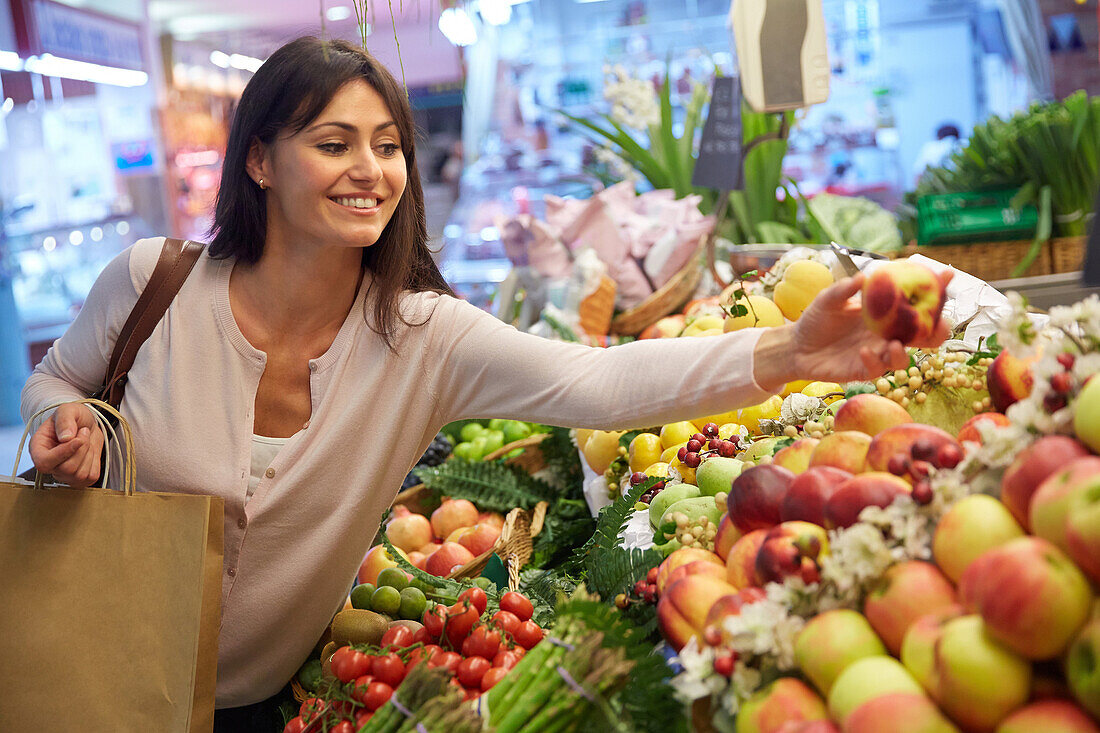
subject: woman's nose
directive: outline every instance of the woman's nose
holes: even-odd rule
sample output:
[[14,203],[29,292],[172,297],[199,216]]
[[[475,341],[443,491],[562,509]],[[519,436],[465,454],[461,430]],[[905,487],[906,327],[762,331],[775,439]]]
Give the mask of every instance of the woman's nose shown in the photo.
[[354,179],[372,182],[379,180],[382,176],[382,171],[373,151],[368,149],[358,156],[353,166],[349,172],[350,177]]

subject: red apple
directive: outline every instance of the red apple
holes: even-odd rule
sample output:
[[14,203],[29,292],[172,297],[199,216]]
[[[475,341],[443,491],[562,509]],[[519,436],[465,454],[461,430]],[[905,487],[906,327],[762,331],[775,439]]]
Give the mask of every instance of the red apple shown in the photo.
[[1067,522],[1071,501],[1078,493],[1094,490],[1100,498],[1100,457],[1086,456],[1077,459],[1046,478],[1032,496],[1029,507],[1029,520],[1032,533],[1047,540],[1064,551],[1070,553],[1067,538]]
[[733,482],[727,500],[728,512],[732,522],[742,532],[773,527],[780,522],[780,505],[795,476],[793,472],[783,467],[765,463],[745,469]]
[[946,292],[939,277],[927,267],[909,261],[897,260],[879,266],[868,275],[862,288],[862,304],[864,320],[869,330],[887,340],[897,340],[905,344],[927,341],[935,333],[946,299]]
[[1090,484],[1082,487],[1071,496],[1065,529],[1068,554],[1094,582],[1100,585],[1100,482],[1095,478]]
[[825,507],[828,500],[843,482],[851,478],[853,474],[831,466],[815,466],[809,468],[793,480],[780,508],[781,521],[803,520],[826,527]]
[[788,469],[797,475],[807,470],[812,453],[820,441],[814,438],[801,438],[790,445],[776,452],[773,457],[773,464],[781,466]]
[[777,733],[841,733],[840,729],[833,723],[828,720],[816,720],[812,721],[789,721],[775,731]]
[[708,561],[700,560],[696,560],[678,566],[668,574],[665,587],[670,586],[679,580],[689,575],[698,574],[710,575],[724,581],[726,580],[726,570],[724,565]]
[[389,556],[384,545],[379,544],[369,550],[360,566],[357,576],[359,583],[376,583],[378,574],[384,569],[390,567],[396,567],[397,563]]
[[1065,700],[1041,700],[1020,708],[1001,721],[995,733],[1035,733],[1040,731],[1044,733],[1100,733],[1100,728],[1077,706]]
[[1024,536],[988,551],[973,561],[964,572],[958,590],[961,602],[969,609],[980,613],[991,635],[1018,653],[1030,659],[1042,660],[1055,657],[1067,647],[1088,617],[1092,598],[1088,582],[1081,572],[1064,553],[1044,539]]
[[1052,474],[1077,458],[1089,455],[1089,450],[1076,440],[1062,435],[1051,435],[1041,438],[1021,452],[1005,472],[1001,485],[1001,499],[1016,519],[1025,529],[1030,531],[1029,514],[1031,498],[1040,485]]
[[501,529],[493,524],[479,524],[465,530],[458,536],[457,543],[468,549],[475,557],[492,550],[501,534]]
[[921,423],[908,423],[888,428],[880,432],[870,444],[866,457],[866,471],[888,471],[890,459],[896,455],[911,456],[913,446],[919,442],[925,443],[933,450],[937,452],[945,446],[961,447],[952,435],[939,428]]
[[811,455],[809,467],[820,466],[831,466],[855,474],[864,470],[867,452],[872,440],[870,435],[857,431],[844,431],[831,433],[822,438]]
[[795,639],[794,653],[798,666],[823,695],[828,695],[835,680],[849,664],[864,657],[887,654],[885,648],[865,618],[857,612],[846,609],[833,609],[812,617]]
[[809,522],[793,521],[782,523],[767,531],[755,560],[756,584],[762,586],[770,582],[782,582],[786,577],[799,576],[807,583],[820,582],[819,557],[827,552],[828,540],[825,528]]
[[1014,356],[1006,351],[1002,351],[994,360],[987,370],[986,377],[987,386],[994,409],[1003,414],[1008,407],[1029,395],[1033,387],[1034,379],[1030,366],[1038,359],[1038,355],[1023,359]]
[[931,700],[923,694],[906,693],[902,692],[888,694],[870,699],[852,711],[845,723],[844,733],[882,733],[886,731],[893,733],[957,733],[958,729],[945,717]]
[[1025,535],[1023,530],[1003,503],[990,496],[982,494],[974,494],[957,501],[941,519],[936,529],[933,540],[933,559],[948,578],[957,584],[968,564],[988,550]]
[[863,612],[870,624],[883,640],[890,653],[896,656],[900,653],[903,638],[910,625],[917,619],[940,608],[954,606],[956,601],[954,588],[944,575],[932,564],[919,561],[908,561],[893,565],[885,573],[880,584],[871,591],[866,598]]
[[445,577],[460,567],[473,560],[475,556],[466,548],[459,544],[452,542],[446,542],[425,561],[425,572],[438,577]]
[[660,338],[677,337],[684,327],[686,322],[686,317],[682,314],[674,314],[660,319],[643,330],[638,337],[639,339]]
[[834,430],[838,432],[852,430],[858,431],[873,436],[892,426],[914,422],[907,411],[896,402],[878,394],[860,394],[847,399],[836,412]]
[[818,695],[804,683],[794,677],[781,677],[754,695],[740,706],[737,718],[737,733],[777,733],[784,725],[794,722],[827,720],[828,716],[824,703]]
[[858,521],[859,513],[868,506],[888,507],[897,497],[910,493],[911,487],[906,481],[892,474],[880,472],[871,472],[857,475],[840,485],[826,503],[826,519],[830,527],[849,527]]
[[965,609],[959,604],[947,607],[942,607],[915,620],[909,627],[903,639],[899,657],[903,664],[926,691],[934,695],[938,689],[939,681],[935,655],[936,647],[941,636],[943,627],[948,621],[965,615]]

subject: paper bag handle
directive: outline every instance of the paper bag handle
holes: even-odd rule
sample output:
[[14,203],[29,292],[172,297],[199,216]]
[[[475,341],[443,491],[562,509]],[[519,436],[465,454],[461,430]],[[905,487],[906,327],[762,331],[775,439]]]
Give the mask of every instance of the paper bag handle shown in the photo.
[[[104,469],[104,485],[109,475],[111,445],[117,445],[117,435],[114,428],[101,412],[115,418],[122,430],[124,443],[118,448],[123,468],[122,479],[122,490],[128,496],[133,496],[136,480],[135,452],[131,428],[128,423],[116,409],[108,403],[92,398],[87,398],[73,401],[56,403],[38,411],[28,421],[19,444],[12,473],[13,477],[17,474],[25,443],[36,421],[44,414],[65,404],[85,404],[91,407],[105,439],[104,450],[107,451]],[[41,488],[43,481],[43,474],[38,472],[35,483],[36,487]],[[115,442],[110,441],[111,436],[116,438]]]

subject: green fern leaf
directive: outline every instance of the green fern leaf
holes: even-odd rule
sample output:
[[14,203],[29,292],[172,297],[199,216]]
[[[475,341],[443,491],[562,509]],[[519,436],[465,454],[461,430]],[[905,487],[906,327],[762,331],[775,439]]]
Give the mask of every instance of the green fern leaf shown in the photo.
[[495,511],[505,513],[516,507],[531,509],[540,501],[551,502],[558,498],[559,491],[546,482],[532,477],[521,469],[496,462],[469,461],[455,457],[437,466],[418,470],[418,476],[428,489],[438,496],[467,499],[474,502],[482,511]]

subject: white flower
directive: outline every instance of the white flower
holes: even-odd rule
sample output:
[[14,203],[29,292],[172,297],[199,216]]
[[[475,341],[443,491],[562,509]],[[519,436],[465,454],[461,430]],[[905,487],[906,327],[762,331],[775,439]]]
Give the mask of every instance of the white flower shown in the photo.
[[998,343],[1011,354],[1019,358],[1024,358],[1033,353],[1034,345],[1037,335],[1035,328],[1027,312],[1027,302],[1020,294],[1011,290],[1007,295],[1008,303],[1008,309],[998,322]]
[[622,126],[641,131],[660,123],[660,108],[656,93],[650,81],[631,77],[621,65],[616,65],[604,86],[604,97],[611,105],[611,118]]
[[825,404],[820,398],[810,396],[795,392],[787,396],[783,401],[780,413],[780,418],[783,423],[789,425],[797,425],[812,419],[819,413],[824,412]]
[[671,680],[676,695],[683,703],[688,704],[694,700],[720,693],[727,685],[726,680],[714,672],[713,665],[716,654],[714,648],[700,644],[695,636],[679,652],[678,661],[685,670]]

